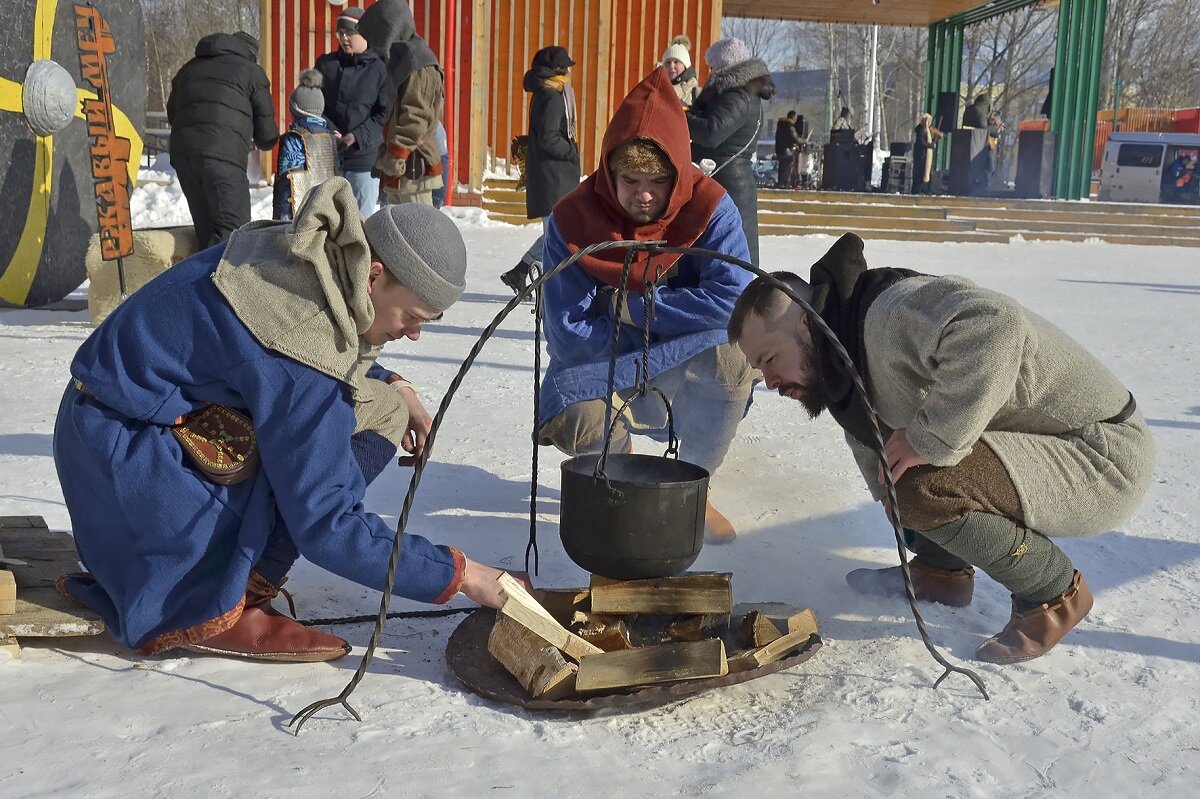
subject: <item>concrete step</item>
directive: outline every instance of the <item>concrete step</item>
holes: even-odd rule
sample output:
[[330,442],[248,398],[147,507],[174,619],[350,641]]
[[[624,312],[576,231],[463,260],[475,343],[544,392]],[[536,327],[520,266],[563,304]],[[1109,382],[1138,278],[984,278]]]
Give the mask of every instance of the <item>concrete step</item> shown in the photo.
[[797,213],[833,215],[841,214],[850,215],[862,214],[877,217],[895,217],[941,219],[947,218],[948,212],[945,207],[874,204],[867,206],[860,204],[831,201],[764,199],[760,196],[758,204],[760,214],[766,211],[784,213]]
[[1007,243],[1011,236],[992,232],[964,231],[938,231],[887,229],[860,229],[847,226],[811,227],[800,225],[760,225],[759,232],[761,236],[790,236],[823,235],[838,237],[848,232],[854,232],[865,240],[881,240],[949,242]]
[[484,208],[488,213],[488,219],[491,221],[500,222],[513,225],[535,225],[541,221],[527,219],[523,211],[520,215],[493,212],[490,208]]
[[1148,246],[1180,246],[1200,248],[1200,240],[1190,237],[1173,237],[1119,233],[1107,233],[1100,235],[1093,233],[1074,233],[1054,231],[1031,231],[1023,229],[1013,229],[1008,231],[998,230],[989,231],[992,233],[1004,235],[1005,239],[1018,236],[1029,241],[1064,241],[1079,242],[1100,240],[1106,243]]
[[871,213],[868,209],[853,209],[847,212],[835,213],[759,213],[758,217],[760,226],[844,227],[848,229],[881,230],[887,229],[937,231],[972,231],[977,228],[972,220],[952,220],[933,218],[866,215]]
[[974,218],[961,220],[971,222],[977,230],[998,231],[1020,230],[1025,232],[1052,233],[1076,233],[1091,236],[1127,235],[1162,237],[1168,239],[1175,237],[1185,238],[1180,229],[1167,225],[1163,225],[1159,219],[1147,224],[1137,221],[1129,223],[1122,221],[1089,221],[1025,220],[1017,221],[1010,218]]

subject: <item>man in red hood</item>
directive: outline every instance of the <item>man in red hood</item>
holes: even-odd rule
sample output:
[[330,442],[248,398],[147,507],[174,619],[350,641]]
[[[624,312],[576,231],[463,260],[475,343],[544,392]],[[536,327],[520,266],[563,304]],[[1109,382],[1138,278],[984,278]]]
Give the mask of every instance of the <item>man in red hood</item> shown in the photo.
[[[640,253],[632,266],[625,303],[615,308],[626,249],[611,249],[589,255],[551,278],[544,286],[544,327],[551,358],[539,408],[540,441],[570,454],[594,453],[603,447],[609,364],[616,334],[615,391],[629,397],[637,390],[644,346],[644,326],[649,315],[648,382],[670,400],[682,458],[713,472],[720,465],[749,402],[755,373],[737,348],[729,344],[726,328],[733,306],[753,274],[724,260],[706,257]],[[609,240],[665,241],[670,246],[696,246],[750,261],[739,213],[723,188],[691,164],[688,125],[666,71],[657,69],[630,92],[610,122],[602,144],[601,167],[556,205],[546,224],[545,263],[548,270],[588,245]],[[652,391],[632,403],[630,416],[619,421],[611,448],[615,453],[631,450],[630,429],[662,439],[668,421],[662,399]],[[705,528],[710,541],[730,541],[735,535],[732,524],[709,504]]]

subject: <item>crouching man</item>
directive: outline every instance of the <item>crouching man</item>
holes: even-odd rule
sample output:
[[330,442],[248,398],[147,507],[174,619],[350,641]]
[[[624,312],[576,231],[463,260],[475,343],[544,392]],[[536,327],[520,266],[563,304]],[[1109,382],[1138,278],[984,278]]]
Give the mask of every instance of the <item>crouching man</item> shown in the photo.
[[[363,221],[349,183],[335,177],[311,190],[292,224],[252,223],[236,231],[226,244],[205,250],[171,268],[121,304],[78,349],[53,436],[55,461],[85,573],[61,577],[59,589],[98,611],[118,640],[146,655],[182,648],[214,654],[282,661],[328,661],[350,651],[346,641],[300,624],[273,610],[270,604],[299,555],[351,581],[382,590],[396,533],[392,526],[363,507],[365,490],[400,447],[419,456],[432,422],[408,383],[374,363],[378,352],[389,341],[420,338],[422,327],[455,302],[465,288],[466,247],[453,221],[431,208],[417,205],[389,206]],[[498,606],[497,570],[467,559],[459,550],[407,533],[402,542],[394,593],[420,602],[443,603],[460,592],[483,605]],[[251,426],[259,463],[231,477],[206,444],[179,434],[200,413],[214,414],[207,430],[246,454]]]
[[[553,444],[568,454],[595,452],[603,446],[608,367],[615,329],[619,337],[614,389],[625,398],[632,394],[641,368],[645,321],[649,315],[649,382],[671,400],[682,459],[714,472],[722,461],[748,406],[754,375],[741,352],[727,341],[726,325],[735,302],[752,275],[740,267],[710,257],[638,254],[632,265],[625,304],[614,308],[626,250],[613,248],[584,257],[546,282],[544,326],[551,358],[539,408],[541,444]],[[590,244],[612,240],[664,241],[673,246],[695,246],[750,260],[738,211],[723,188],[691,164],[686,118],[666,72],[658,68],[630,92],[611,120],[602,144],[601,167],[556,205],[547,223],[544,262],[549,269]],[[668,423],[663,401],[652,391],[632,404],[632,421],[622,418],[613,437],[612,452],[631,451],[630,428],[660,436]],[[735,528],[710,503],[706,509],[706,535],[710,541],[731,541]]]
[[[959,277],[935,277],[898,269],[866,269],[861,238],[847,233],[812,267],[810,281],[778,273],[832,328],[850,354],[877,410],[909,548],[915,555],[909,563],[917,597],[955,606],[971,603],[975,566],[1011,591],[1012,613],[1006,626],[977,649],[978,660],[1011,664],[1045,654],[1088,614],[1094,600],[1082,575],[1052,538],[1104,533],[1133,514],[1147,487],[1154,463],[1153,442],[1132,395],[1098,360],[1060,330],[1011,299]],[[800,307],[760,277],[741,295],[728,330],[771,389],[800,402],[814,419],[826,409],[840,426],[876,499],[884,497],[881,466],[867,444],[872,438],[869,419],[851,384],[851,376]],[[858,592],[904,596],[900,567],[853,570],[846,579]]]

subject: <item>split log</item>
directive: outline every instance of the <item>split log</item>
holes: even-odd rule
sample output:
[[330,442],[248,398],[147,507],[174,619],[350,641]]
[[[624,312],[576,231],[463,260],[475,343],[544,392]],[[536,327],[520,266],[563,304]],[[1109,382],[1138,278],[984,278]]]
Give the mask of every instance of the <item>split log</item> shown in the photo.
[[581,693],[643,686],[663,683],[723,676],[729,672],[723,642],[717,638],[696,642],[672,643],[588,656],[581,660],[576,678],[576,690]]
[[620,614],[641,613],[660,614],[717,615],[730,613],[732,609],[731,575],[727,573],[691,574],[674,577],[627,581],[614,581],[593,576],[591,592],[591,610],[596,613]]
[[624,621],[610,617],[594,616],[577,632],[580,637],[607,652],[619,651],[633,648],[628,627]]
[[811,610],[807,609],[787,619],[788,632],[765,646],[740,654],[728,660],[730,672],[738,672],[756,669],[782,659],[792,652],[803,647],[814,633],[818,633],[818,625],[815,616]]
[[565,626],[570,625],[576,612],[587,612],[590,608],[590,592],[586,587],[576,589],[533,589],[532,596],[543,607],[561,624]]
[[[0,565],[0,615],[11,615],[16,613],[16,584],[14,574],[3,565]],[[3,550],[0,548],[0,558],[3,558]]]
[[521,684],[532,698],[555,700],[565,698],[575,693],[575,679],[578,668],[575,664],[567,662],[559,650],[510,617],[499,615],[488,639],[488,652],[508,670]]
[[783,633],[771,618],[758,611],[753,611],[745,615],[739,627],[739,644],[747,650],[764,646],[782,637]]
[[697,641],[707,638],[720,637],[729,624],[730,616],[717,614],[693,616],[676,620],[667,625],[665,629],[666,634],[676,641]]
[[576,661],[585,655],[596,654],[604,651],[567,630],[544,608],[531,596],[520,582],[506,573],[502,573],[498,580],[503,594],[506,600],[500,611],[502,615],[509,617],[529,630]]

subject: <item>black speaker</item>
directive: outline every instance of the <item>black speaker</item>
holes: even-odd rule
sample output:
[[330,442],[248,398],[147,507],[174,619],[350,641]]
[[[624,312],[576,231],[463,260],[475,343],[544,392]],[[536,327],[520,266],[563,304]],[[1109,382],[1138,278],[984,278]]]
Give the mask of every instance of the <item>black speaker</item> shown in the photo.
[[958,94],[954,92],[939,92],[935,111],[931,125],[946,134],[958,127]]
[[890,156],[904,156],[908,155],[911,146],[911,142],[901,141],[890,142]]
[[951,195],[966,196],[980,196],[986,192],[988,185],[990,152],[988,146],[988,133],[986,129],[971,128],[955,130],[950,134],[951,146],[949,178],[949,190]]
[[864,151],[869,153],[869,148],[852,143],[833,143],[825,146],[822,171],[822,189],[860,192],[865,190],[866,182],[865,167],[869,162],[864,159]]
[[1017,197],[1041,199],[1052,197],[1055,163],[1056,137],[1054,131],[1020,131],[1018,135],[1018,154],[1015,192]]

